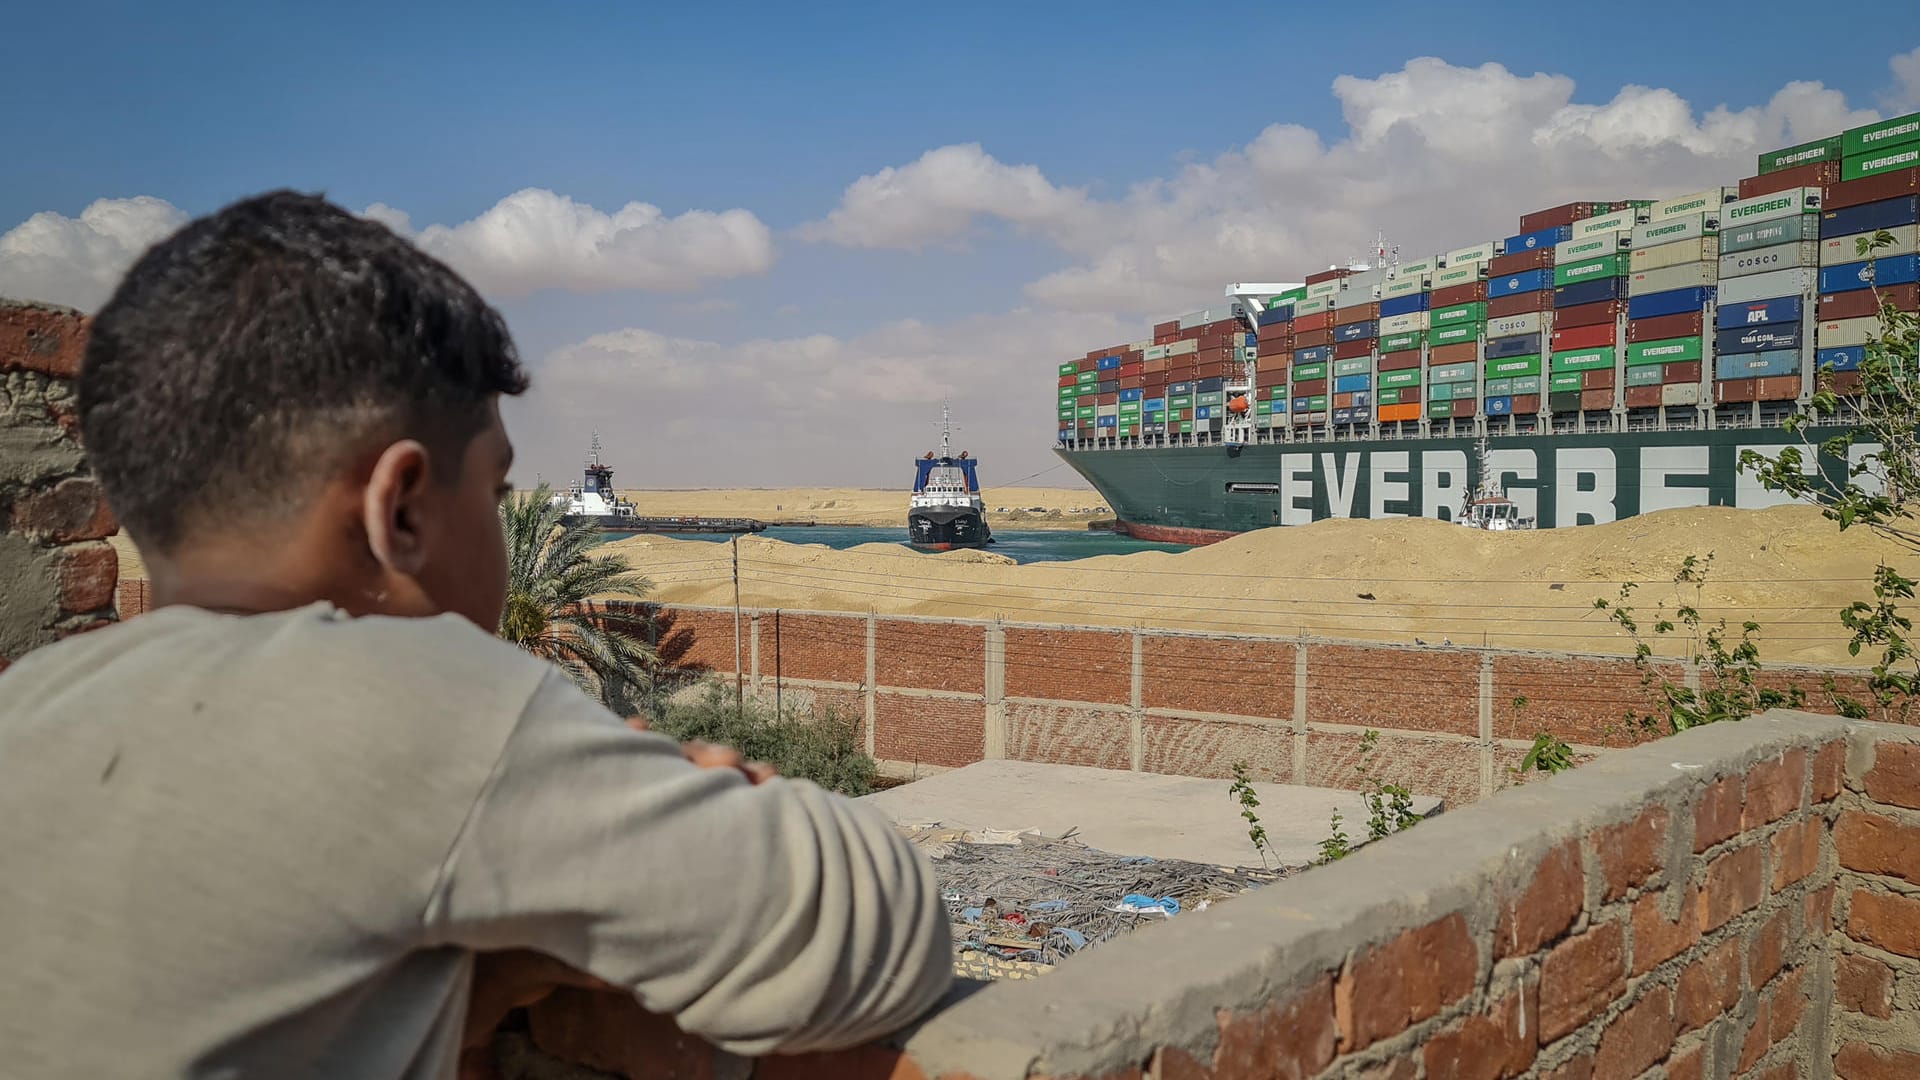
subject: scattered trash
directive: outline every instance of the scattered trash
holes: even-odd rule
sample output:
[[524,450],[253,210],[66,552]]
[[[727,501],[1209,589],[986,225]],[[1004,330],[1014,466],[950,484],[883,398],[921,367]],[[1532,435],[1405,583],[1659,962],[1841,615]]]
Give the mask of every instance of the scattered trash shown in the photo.
[[1179,901],[1171,896],[1164,896],[1157,899],[1143,894],[1126,895],[1113,910],[1144,914],[1177,915],[1180,911]]

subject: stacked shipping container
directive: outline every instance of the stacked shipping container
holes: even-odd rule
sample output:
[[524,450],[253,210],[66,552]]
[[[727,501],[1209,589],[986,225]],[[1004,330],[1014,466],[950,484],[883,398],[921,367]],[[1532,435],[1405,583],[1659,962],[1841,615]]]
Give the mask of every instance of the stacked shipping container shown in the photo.
[[1558,416],[1578,415],[1584,410],[1604,411],[1613,408],[1629,265],[1628,253],[1632,230],[1643,220],[1643,204],[1628,202],[1592,207],[1594,212],[1573,222],[1568,237],[1557,246],[1546,383],[1548,412]]

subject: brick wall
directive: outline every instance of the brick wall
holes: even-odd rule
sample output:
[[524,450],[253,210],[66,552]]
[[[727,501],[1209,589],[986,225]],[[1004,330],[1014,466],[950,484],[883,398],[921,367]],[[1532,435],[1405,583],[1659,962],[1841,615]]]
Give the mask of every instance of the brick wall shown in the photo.
[[81,455],[72,382],[84,351],[87,321],[78,312],[0,299],[0,670],[28,651],[69,634],[101,625],[113,617],[118,561],[106,539],[117,527]]
[[961,993],[911,1033],[847,1053],[742,1061],[726,1058],[615,996],[570,992],[534,1009],[527,1051],[547,1066],[585,1062],[618,1076],[842,1077],[907,1080],[1253,1080],[1452,1080],[1536,1077],[1557,1080],[1889,1080],[1920,1075],[1920,746],[1909,729],[1779,711],[1739,724],[1718,724],[1603,757],[1575,772],[1506,792],[1201,915],[1180,918],[1079,955],[1043,977]]

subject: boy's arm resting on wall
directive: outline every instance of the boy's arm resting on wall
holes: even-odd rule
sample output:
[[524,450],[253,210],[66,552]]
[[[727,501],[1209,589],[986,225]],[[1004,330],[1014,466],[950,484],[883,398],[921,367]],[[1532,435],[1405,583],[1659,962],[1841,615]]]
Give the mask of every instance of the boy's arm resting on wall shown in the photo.
[[697,768],[670,739],[631,731],[556,672],[537,690],[448,858],[427,916],[429,941],[481,950],[531,948],[635,993],[644,1008],[672,1016],[681,1027],[737,1054],[840,1048],[870,1040],[903,1026],[935,1003],[950,983],[952,946],[946,915],[930,864],[878,812],[805,782],[776,779],[754,786],[736,770]]

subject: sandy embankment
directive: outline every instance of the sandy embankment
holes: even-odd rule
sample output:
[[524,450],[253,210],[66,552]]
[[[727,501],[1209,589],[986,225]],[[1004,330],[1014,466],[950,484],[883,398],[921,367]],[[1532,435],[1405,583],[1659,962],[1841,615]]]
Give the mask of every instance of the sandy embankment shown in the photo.
[[[621,491],[622,495],[633,500],[643,516],[723,516],[748,517],[766,521],[813,521],[822,525],[905,527],[909,493],[904,489],[808,488],[800,489],[646,490]],[[1092,490],[1027,487],[989,487],[983,492],[990,527],[997,529],[1059,529],[1084,530],[1088,521],[1112,517],[1100,495]]]
[[[1708,584],[1698,601],[1709,620],[1759,622],[1764,659],[1855,667],[1836,613],[1853,600],[1870,596],[1870,575],[1880,559],[1920,574],[1920,560],[1860,528],[1841,534],[1809,507],[1785,507],[1762,511],[1696,508],[1661,512],[1601,526],[1507,534],[1484,533],[1424,519],[1340,520],[1246,534],[1209,547],[1176,553],[1151,552],[1022,566],[977,550],[923,555],[892,544],[870,544],[843,551],[749,537],[740,540],[742,602],[749,606],[848,611],[1292,635],[1298,633],[1368,640],[1630,653],[1631,642],[1592,602],[1617,596],[1620,581],[1644,582],[1633,598],[1646,624],[1659,602],[1695,601],[1671,582],[1685,555],[1714,553]],[[726,546],[641,536],[614,545],[656,582],[658,600],[723,606],[733,600]],[[1671,641],[1656,646],[1663,656],[1677,652]]]

